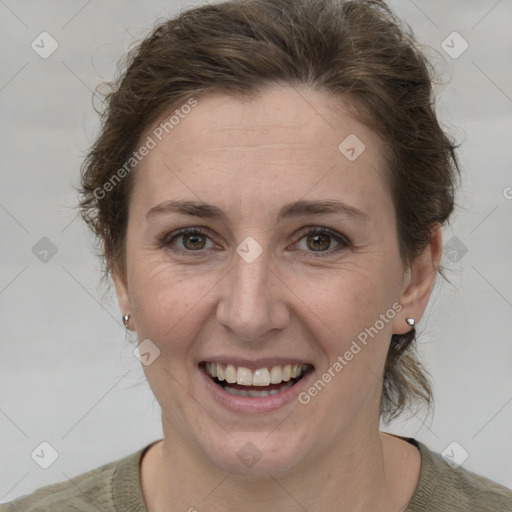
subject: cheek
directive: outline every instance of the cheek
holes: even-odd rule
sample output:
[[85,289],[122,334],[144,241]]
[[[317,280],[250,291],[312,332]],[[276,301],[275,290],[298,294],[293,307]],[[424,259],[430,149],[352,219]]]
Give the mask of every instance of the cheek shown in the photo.
[[307,392],[319,417],[325,418],[324,423],[334,431],[342,430],[348,419],[356,414],[368,400],[377,400],[382,386],[382,375],[392,330],[392,323],[395,313],[392,306],[395,301],[393,290],[386,288],[386,275],[378,271],[379,267],[375,264],[335,273],[322,293],[319,288],[308,296],[314,305],[309,313],[312,327],[314,321],[318,329],[312,329],[316,342],[323,352],[321,367],[318,368],[317,380]]
[[353,337],[366,327],[374,324],[379,318],[381,313],[385,313],[392,305],[397,296],[396,285],[391,287],[391,279],[387,276],[388,272],[380,262],[371,260],[355,265],[355,264],[334,270],[330,270],[323,278],[302,276],[296,280],[296,288],[298,296],[305,298],[304,302],[325,326],[325,332],[335,336],[339,334],[344,339]]
[[[397,300],[396,277],[392,275],[394,270],[380,253],[373,258],[368,257],[364,264],[361,262],[333,272],[323,281],[317,281],[303,278],[299,296],[309,298],[305,302],[312,310],[303,312],[311,319],[310,327],[314,337],[323,354],[319,377],[323,376],[331,382],[322,393],[325,399],[323,403],[326,407],[334,402],[342,407],[345,412],[363,403],[372,389],[380,389],[382,383],[379,377],[382,373],[392,332],[392,322],[396,313],[392,306]],[[330,371],[331,375],[325,374]]]
[[130,288],[131,290],[133,312],[137,327],[137,331],[140,339],[150,338],[163,352],[174,354],[185,351],[190,340],[194,338],[205,320],[208,308],[207,295],[218,280],[214,279],[214,275],[203,272],[199,275],[193,271],[174,268],[162,259],[141,254],[140,260],[134,262]]

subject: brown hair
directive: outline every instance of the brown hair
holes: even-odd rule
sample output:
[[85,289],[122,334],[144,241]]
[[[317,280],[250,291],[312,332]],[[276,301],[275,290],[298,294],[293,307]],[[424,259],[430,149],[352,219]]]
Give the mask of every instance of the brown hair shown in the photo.
[[[125,239],[128,207],[133,180],[133,172],[114,183],[112,179],[132,156],[144,133],[167,112],[204,93],[217,91],[249,98],[274,84],[303,85],[349,100],[357,118],[378,133],[387,146],[387,172],[396,211],[400,253],[404,264],[408,266],[429,243],[433,226],[446,222],[454,207],[454,187],[459,170],[454,144],[440,127],[435,112],[432,86],[434,74],[432,66],[421,51],[410,29],[394,16],[384,2],[367,0],[234,0],[185,10],[177,18],[162,22],[136,47],[127,54],[125,68],[119,79],[112,84],[105,98],[101,132],[82,166],[80,209],[83,218],[97,236],[106,276],[114,272],[125,273]],[[388,422],[413,403],[431,404],[432,394],[428,378],[415,354],[415,329],[404,335],[393,335],[385,366],[381,403],[381,415]],[[112,187],[102,188],[110,180]]]

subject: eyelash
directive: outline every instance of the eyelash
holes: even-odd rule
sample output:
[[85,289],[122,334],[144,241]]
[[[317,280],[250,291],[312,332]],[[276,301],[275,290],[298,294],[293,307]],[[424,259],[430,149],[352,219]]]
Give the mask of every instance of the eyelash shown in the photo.
[[[296,244],[306,237],[312,235],[326,235],[332,238],[342,246],[333,250],[319,251],[305,251],[314,255],[313,257],[320,258],[332,255],[344,249],[352,247],[351,242],[344,236],[324,226],[316,227],[305,232],[298,239],[295,243]],[[207,234],[199,229],[194,227],[190,228],[184,228],[175,232],[165,234],[160,241],[162,247],[170,247],[175,240],[186,235],[195,235],[209,238]],[[198,250],[198,251],[178,249],[170,249],[176,252],[185,253],[188,255],[193,255],[197,257],[202,256],[208,251],[206,250]]]

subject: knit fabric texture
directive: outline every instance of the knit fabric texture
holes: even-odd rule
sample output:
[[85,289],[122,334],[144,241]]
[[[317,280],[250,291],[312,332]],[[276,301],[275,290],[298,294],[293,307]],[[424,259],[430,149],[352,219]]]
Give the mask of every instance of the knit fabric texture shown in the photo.
[[[140,482],[140,462],[145,451],[157,441],[126,457],[106,464],[66,481],[39,488],[30,494],[0,505],[0,512],[147,512]],[[420,477],[417,487],[405,512],[512,512],[512,491],[507,488],[492,481],[460,467],[453,468],[438,454],[430,450],[422,443],[410,438],[402,438],[417,447],[420,451],[422,460]]]

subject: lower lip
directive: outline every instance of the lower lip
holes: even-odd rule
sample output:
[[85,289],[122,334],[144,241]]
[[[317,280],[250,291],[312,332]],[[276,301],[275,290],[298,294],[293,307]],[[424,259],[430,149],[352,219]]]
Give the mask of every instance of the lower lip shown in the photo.
[[298,395],[308,387],[309,381],[314,373],[310,370],[295,384],[287,389],[276,394],[263,397],[244,397],[231,394],[225,391],[208,376],[204,368],[200,367],[199,372],[205,382],[207,388],[217,403],[232,411],[241,413],[264,412],[274,411],[281,408],[294,401],[298,401]]

